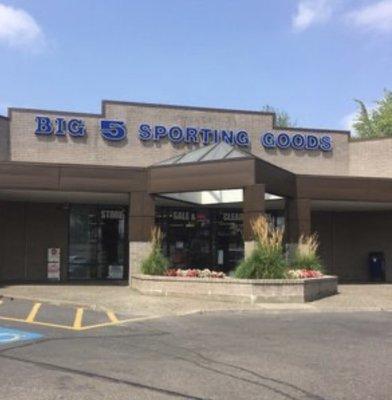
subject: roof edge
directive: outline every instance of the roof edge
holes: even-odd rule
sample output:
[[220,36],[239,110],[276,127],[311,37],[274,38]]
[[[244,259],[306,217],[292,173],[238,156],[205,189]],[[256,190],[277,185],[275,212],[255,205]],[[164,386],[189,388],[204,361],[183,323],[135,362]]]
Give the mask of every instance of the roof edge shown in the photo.
[[377,141],[381,140],[392,139],[392,136],[382,136],[382,137],[364,138],[351,138],[350,143],[357,143],[373,141]]
[[147,171],[150,166],[135,166],[113,165],[91,164],[65,163],[37,161],[30,161],[8,160],[0,160],[0,166],[29,166],[51,168],[75,168],[110,169],[127,170],[142,171]]
[[275,113],[271,112],[250,110],[221,108],[195,106],[167,104],[158,103],[138,102],[123,101],[111,100],[106,100],[105,98],[102,102],[103,109],[106,104],[111,104],[124,105],[144,107],[155,108],[182,109],[183,110],[208,111],[212,112],[233,113],[239,113],[255,115],[263,115],[275,117]]
[[351,131],[347,130],[329,129],[317,128],[313,128],[293,127],[286,127],[274,126],[274,129],[277,129],[291,131],[309,132],[328,133],[332,133],[345,134],[351,137]]
[[15,111],[16,112],[24,112],[29,113],[29,112],[49,114],[77,116],[93,117],[97,117],[98,118],[103,117],[103,114],[92,113],[78,112],[69,111],[57,110],[39,109],[31,108],[23,108],[12,107],[8,108],[8,119],[11,119],[11,113]]
[[12,107],[8,108],[8,116],[6,117],[0,116],[0,118],[11,119],[11,115],[13,111],[18,112],[30,112],[52,114],[59,114],[90,117],[101,118],[105,116],[105,109],[107,104],[152,108],[160,108],[184,110],[191,110],[209,112],[232,113],[262,116],[268,116],[272,117],[272,121],[273,129],[278,130],[305,132],[332,133],[345,134],[351,137],[351,131],[346,130],[314,128],[292,127],[284,127],[276,125],[276,113],[272,112],[251,110],[221,108],[192,106],[180,105],[156,103],[140,102],[136,102],[105,99],[101,101],[101,113],[94,113],[45,109]]
[[392,182],[392,178],[384,177],[365,176],[357,175],[323,175],[301,174],[295,174],[297,178],[301,178],[324,179],[334,179],[345,180],[349,179],[354,180],[366,180],[383,181],[387,181]]

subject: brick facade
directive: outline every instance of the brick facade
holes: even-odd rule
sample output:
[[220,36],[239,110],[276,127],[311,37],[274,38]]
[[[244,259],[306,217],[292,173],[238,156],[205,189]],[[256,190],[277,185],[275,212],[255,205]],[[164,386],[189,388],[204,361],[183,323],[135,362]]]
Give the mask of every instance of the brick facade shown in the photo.
[[[187,171],[176,179],[167,179],[167,169],[151,172],[154,168],[145,168],[194,149],[191,145],[174,145],[168,141],[142,142],[138,136],[139,124],[235,130],[244,130],[249,134],[252,145],[246,150],[258,158],[246,156],[246,160],[224,160],[231,165],[214,164],[213,182],[223,183],[221,189],[234,188],[245,188],[244,214],[246,223],[255,214],[263,213],[261,185],[268,192],[286,197],[286,216],[288,243],[296,242],[301,234],[315,231],[319,232],[321,245],[320,251],[329,273],[338,275],[343,279],[363,281],[369,279],[366,268],[367,256],[370,251],[383,251],[387,260],[387,281],[392,281],[392,207],[385,206],[383,211],[375,211],[377,202],[392,203],[392,181],[381,179],[372,186],[374,179],[362,186],[363,179],[353,177],[392,178],[392,138],[352,142],[347,132],[341,131],[277,128],[274,124],[274,115],[269,113],[184,107],[104,101],[101,114],[89,114],[20,109],[10,109],[9,118],[0,117],[0,190],[26,190],[26,202],[30,201],[27,190],[66,192],[111,192],[130,196],[129,219],[128,229],[130,276],[140,272],[140,264],[150,250],[149,236],[154,220],[154,195],[166,191],[153,189],[150,182],[161,183],[167,189],[168,180],[177,184],[183,192],[185,184],[192,184],[188,191],[217,188],[205,187],[211,164],[207,165],[201,174],[190,166],[192,181]],[[7,229],[14,235],[19,250],[10,252],[5,261],[10,238],[0,240],[0,272],[0,279],[11,279],[16,269],[20,272],[14,279],[45,279],[43,248],[49,247],[50,238],[34,234],[34,229],[42,228],[42,232],[51,232],[52,220],[58,218],[61,223],[57,234],[66,255],[67,242],[64,210],[53,204],[48,208],[38,204],[3,204],[0,208],[0,218],[3,222],[3,238]],[[285,133],[292,135],[297,133],[332,136],[333,152],[266,149],[260,143],[260,134],[266,132]],[[42,116],[84,119],[88,135],[80,138],[35,135],[35,116]],[[107,142],[98,131],[101,118],[125,121],[127,128],[127,139],[117,142]],[[316,211],[312,208],[315,200],[358,202],[364,205],[362,212],[340,211]],[[31,230],[33,239],[41,237],[39,254],[30,249],[32,256],[27,263],[26,236]],[[247,233],[244,245],[246,254],[251,253],[254,244]],[[23,212],[13,214],[7,212],[22,206]],[[26,220],[32,223],[31,229],[27,227]],[[9,262],[15,256],[19,261]],[[274,191],[278,187],[285,192]]]
[[9,151],[9,123],[8,119],[5,118],[0,116],[0,161],[4,161],[9,159],[10,158]]
[[[295,129],[278,129],[274,127],[272,114],[252,112],[164,106],[135,105],[131,103],[105,102],[103,106],[103,115],[79,114],[11,109],[11,161],[48,162],[145,167],[193,149],[188,145],[174,145],[168,142],[150,143],[146,144],[138,139],[138,127],[142,122],[152,125],[206,127],[213,129],[246,130],[250,136],[252,145],[248,150],[256,156],[295,173],[310,174],[344,175],[349,172],[349,144],[348,135],[339,131]],[[331,153],[319,151],[269,150],[264,149],[259,142],[260,134],[267,132],[285,132],[291,135],[298,133],[327,134],[332,137],[335,149]],[[80,118],[85,121],[88,135],[84,138],[56,137],[37,137],[34,133],[36,115],[69,118]],[[119,142],[107,142],[100,135],[98,129],[100,117],[126,121],[128,133],[127,140]]]

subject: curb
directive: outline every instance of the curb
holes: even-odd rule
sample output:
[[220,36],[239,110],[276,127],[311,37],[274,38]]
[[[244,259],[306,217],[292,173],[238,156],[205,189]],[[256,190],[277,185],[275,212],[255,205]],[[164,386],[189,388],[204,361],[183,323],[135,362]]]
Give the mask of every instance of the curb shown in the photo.
[[[378,307],[353,307],[319,308],[311,304],[299,304],[289,307],[284,307],[284,303],[279,303],[280,307],[272,303],[260,303],[252,307],[236,308],[215,308],[207,309],[203,308],[184,311],[155,314],[138,314],[141,318],[146,319],[152,318],[154,319],[187,316],[200,314],[200,315],[212,313],[235,313],[260,312],[268,314],[289,313],[342,313],[365,312],[392,312],[392,308]],[[57,300],[40,297],[34,297],[9,294],[4,295],[0,294],[0,299],[21,300],[25,300],[45,303],[58,306],[64,306],[81,307],[89,310],[104,312],[114,311],[106,307],[95,304],[71,301],[67,300]],[[127,312],[115,311],[117,314],[127,315]]]

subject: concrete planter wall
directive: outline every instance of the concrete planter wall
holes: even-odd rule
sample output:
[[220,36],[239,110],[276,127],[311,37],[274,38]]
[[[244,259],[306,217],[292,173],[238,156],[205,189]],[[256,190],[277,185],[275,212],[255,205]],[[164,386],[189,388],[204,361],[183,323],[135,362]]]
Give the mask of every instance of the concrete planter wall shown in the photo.
[[280,303],[301,303],[311,301],[335,294],[337,293],[337,276],[325,276],[320,278],[298,279],[287,279],[249,280],[229,278],[221,279],[190,278],[142,275],[133,275],[131,279],[131,287],[145,294],[151,294],[167,296],[170,295],[188,297],[211,298],[211,300],[218,300],[255,303],[257,302]]

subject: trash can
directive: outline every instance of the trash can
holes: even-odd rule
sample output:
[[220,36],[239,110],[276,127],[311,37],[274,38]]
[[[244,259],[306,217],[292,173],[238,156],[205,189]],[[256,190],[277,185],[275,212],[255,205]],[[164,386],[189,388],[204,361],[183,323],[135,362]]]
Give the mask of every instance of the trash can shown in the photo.
[[368,256],[368,267],[369,277],[370,281],[385,281],[385,257],[383,252],[370,252]]

